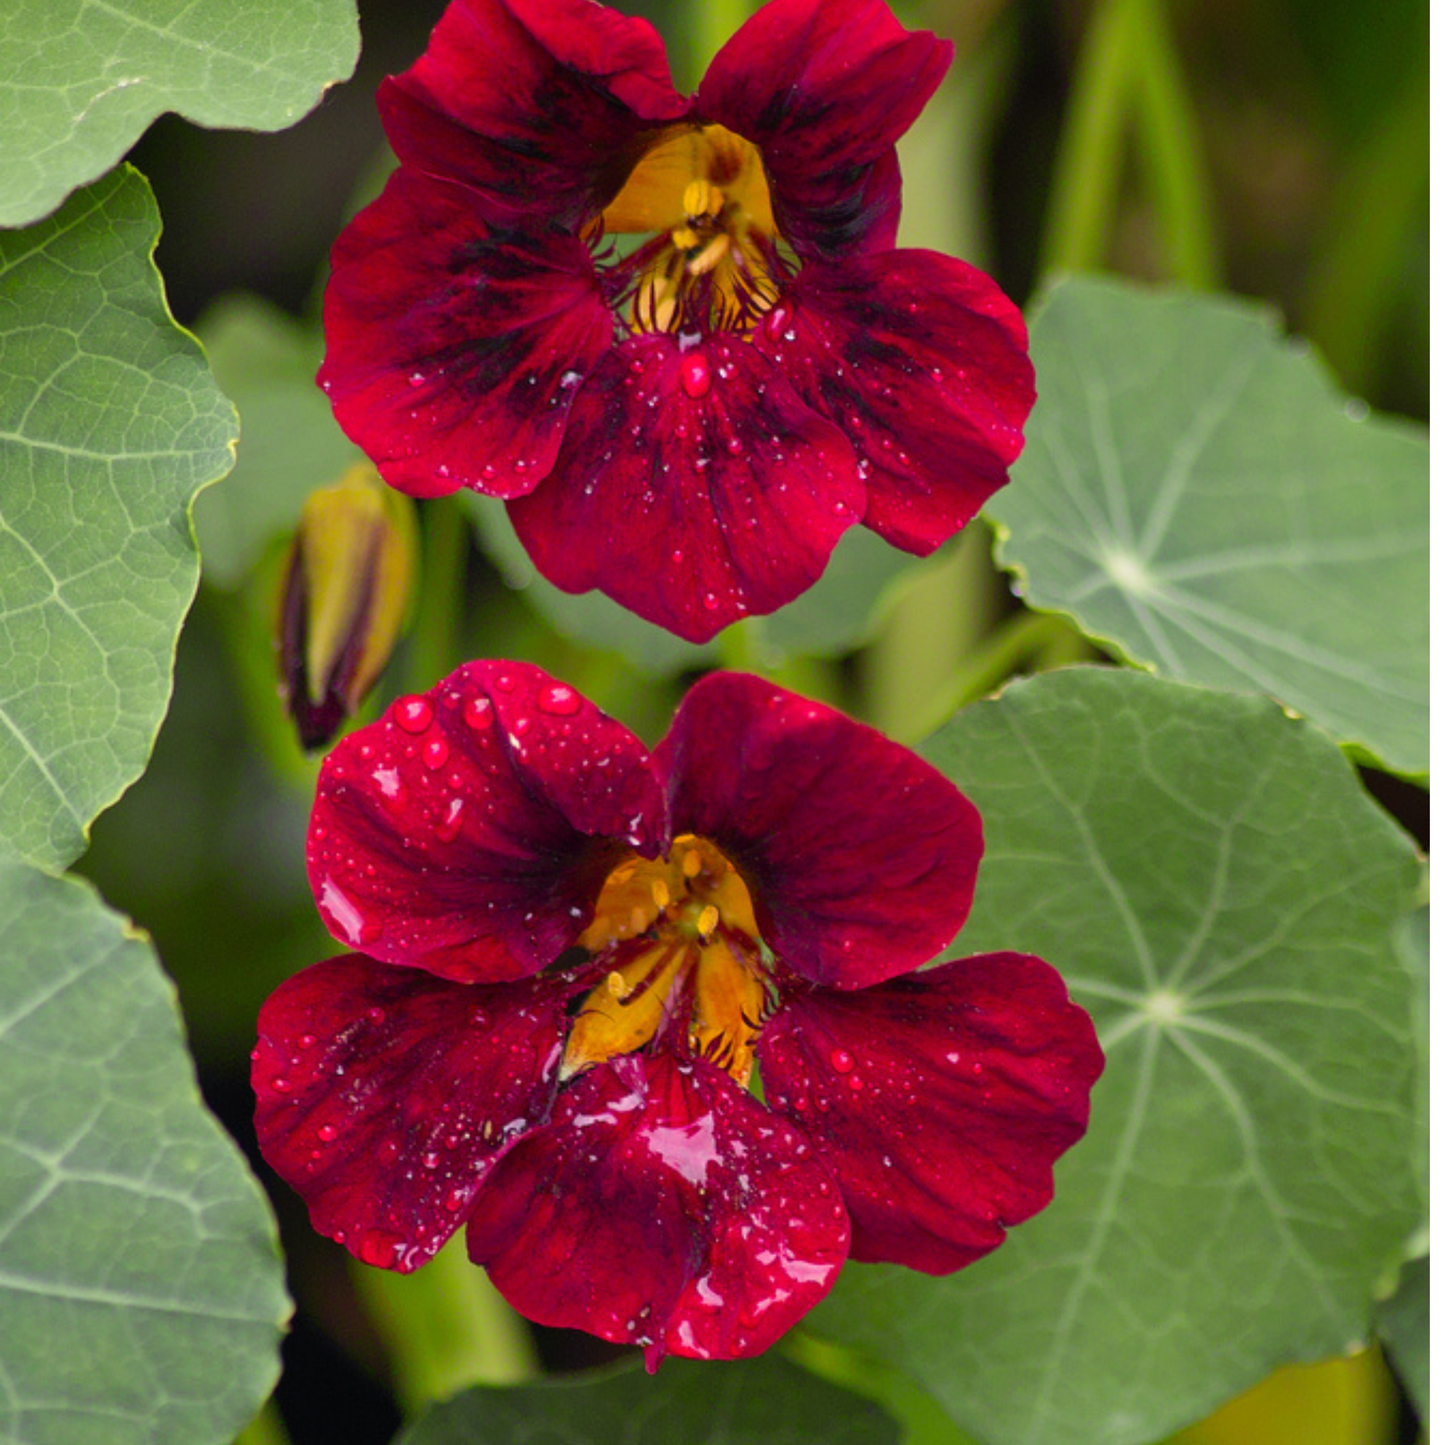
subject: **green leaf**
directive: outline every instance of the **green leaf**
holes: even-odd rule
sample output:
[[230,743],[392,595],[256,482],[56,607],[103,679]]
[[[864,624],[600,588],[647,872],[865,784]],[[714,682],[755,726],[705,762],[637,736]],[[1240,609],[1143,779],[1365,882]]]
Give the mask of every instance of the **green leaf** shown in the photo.
[[1365,408],[1338,393],[1309,349],[1282,339],[1271,313],[1254,305],[1074,278],[1052,290],[1030,326],[1040,396],[1012,482],[989,506],[1001,528],[999,560],[1020,573],[1031,606],[1065,612],[1116,652],[1179,680],[1268,694],[1308,716],[1342,741],[1360,744],[1394,770],[1415,774],[1427,769],[1427,452],[1424,431],[1410,423],[1365,419]]
[[238,586],[272,537],[295,529],[304,500],[316,488],[334,483],[350,465],[365,458],[336,425],[329,402],[314,382],[323,351],[320,335],[297,324],[271,304],[254,297],[238,296],[223,300],[205,314],[197,328],[218,384],[240,411],[241,439],[233,473],[196,499],[195,524],[207,582],[226,588]]
[[0,854],[63,867],[84,849],[88,824],[141,773],[168,703],[176,638],[197,584],[198,564],[186,513],[194,493],[231,467],[235,413],[214,386],[197,345],[171,321],[151,258],[160,224],[149,186],[137,173],[123,168],[72,197],[56,215],[26,231],[0,233],[0,516]]
[[1381,1306],[1377,1322],[1377,1330],[1422,1422],[1428,1427],[1430,1410],[1429,1393],[1429,1319],[1430,1269],[1428,1256],[1408,1263],[1402,1272],[1400,1285],[1394,1295]]
[[[909,571],[929,564],[893,548],[876,535],[856,527],[842,537],[822,578],[798,599],[769,616],[749,620],[752,645],[766,658],[781,660],[794,655],[826,657],[843,654],[866,641],[886,605],[893,585]],[[479,544],[508,580],[560,634],[587,646],[617,652],[644,670],[658,676],[714,664],[719,644],[691,645],[628,611],[598,591],[571,596],[542,578],[517,539],[502,502],[466,492]]]
[[773,1356],[732,1363],[667,1360],[655,1378],[633,1368],[593,1378],[511,1388],[475,1388],[431,1409],[397,1440],[399,1445],[536,1445],[660,1445],[666,1441],[744,1445],[899,1445],[899,1426],[879,1407]]
[[1078,668],[1049,673],[958,714],[924,750],[981,808],[987,843],[974,912],[950,954],[1011,948],[1048,958],[1093,1015],[1108,1056],[1087,1135],[1058,1165],[1056,1200],[990,1257],[944,1280],[888,1266],[851,1266],[809,1324],[911,1372],[972,1432],[993,1445],[1139,1445],[1202,1416],[1285,1361],[1337,1355],[1367,1337],[1374,1282],[1396,1264],[1421,1211],[1413,1170],[1416,1064],[1410,1015],[1413,984],[1393,947],[1393,931],[1411,903],[1419,869],[1410,843],[1366,796],[1342,754],[1316,729],[1264,699],[1210,692],[1116,669]]
[[7,0],[5,26],[0,31],[0,226],[21,226],[50,212],[75,186],[91,181],[113,166],[158,115],[173,111],[205,126],[273,130],[289,126],[315,105],[326,86],[351,74],[360,41],[353,0],[246,0],[191,0],[182,6],[171,0]]
[[149,945],[77,879],[55,878],[13,861],[0,868],[0,1144],[0,1439],[20,1445],[217,1445],[231,1441],[267,1396],[278,1371],[277,1344],[287,1305],[274,1229],[264,1198],[235,1147],[202,1106],[170,988]]

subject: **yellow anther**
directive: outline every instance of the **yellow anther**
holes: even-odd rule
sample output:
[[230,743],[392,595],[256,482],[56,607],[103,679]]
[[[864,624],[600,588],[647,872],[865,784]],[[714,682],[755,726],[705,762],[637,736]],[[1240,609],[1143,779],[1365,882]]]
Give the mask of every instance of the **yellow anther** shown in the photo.
[[725,203],[724,193],[705,179],[697,178],[688,183],[683,194],[683,212],[688,218],[705,216],[716,217],[721,211]]
[[700,874],[702,867],[702,856],[696,849],[689,849],[684,855],[682,862],[682,870],[685,878],[690,880],[695,878]]
[[719,911],[714,905],[709,904],[702,909],[697,919],[697,928],[700,935],[704,940],[709,939],[718,926],[720,916]]
[[681,251],[689,251],[701,244],[701,239],[695,230],[688,226],[682,226],[672,230],[670,238],[674,246]]
[[606,984],[608,992],[614,999],[620,999],[627,990],[627,984],[622,973],[614,969],[606,976]]
[[665,882],[659,878],[654,878],[651,884],[651,897],[659,910],[665,909],[671,901],[670,893]]
[[632,935],[640,934],[648,925],[648,916],[642,907],[634,907],[630,910],[629,919]]
[[695,277],[712,270],[721,262],[728,253],[731,246],[731,240],[725,232],[714,237],[702,252],[687,263],[686,270],[689,275]]

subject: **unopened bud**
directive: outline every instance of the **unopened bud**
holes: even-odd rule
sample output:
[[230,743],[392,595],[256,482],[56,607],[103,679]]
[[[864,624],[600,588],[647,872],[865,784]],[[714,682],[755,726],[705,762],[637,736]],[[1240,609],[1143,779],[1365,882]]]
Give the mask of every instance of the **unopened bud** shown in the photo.
[[417,567],[417,529],[414,505],[409,498],[384,485],[374,467],[363,463],[350,468],[336,484],[313,491],[304,505],[283,577],[278,636],[283,687],[303,748],[316,748],[328,742],[377,681],[401,633]]

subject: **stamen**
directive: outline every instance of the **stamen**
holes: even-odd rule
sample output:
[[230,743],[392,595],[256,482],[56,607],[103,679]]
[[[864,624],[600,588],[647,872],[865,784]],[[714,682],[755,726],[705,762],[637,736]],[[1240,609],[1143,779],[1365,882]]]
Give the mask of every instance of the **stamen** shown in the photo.
[[682,870],[685,878],[691,880],[699,876],[702,868],[702,856],[696,849],[689,849],[684,855],[682,862]]
[[626,982],[621,972],[614,970],[607,975],[606,984],[608,991],[613,998],[620,999],[627,990]]
[[716,906],[709,904],[703,908],[697,919],[697,928],[699,933],[704,940],[708,940],[717,928],[719,921],[719,911]]
[[660,879],[653,879],[651,886],[651,897],[659,910],[665,909],[671,901],[670,894],[665,882]]
[[714,237],[700,254],[687,262],[686,269],[689,276],[696,277],[715,269],[728,253],[731,246],[731,238],[724,232]]
[[721,189],[701,177],[688,182],[683,194],[683,211],[688,218],[715,217],[722,211],[726,197]]

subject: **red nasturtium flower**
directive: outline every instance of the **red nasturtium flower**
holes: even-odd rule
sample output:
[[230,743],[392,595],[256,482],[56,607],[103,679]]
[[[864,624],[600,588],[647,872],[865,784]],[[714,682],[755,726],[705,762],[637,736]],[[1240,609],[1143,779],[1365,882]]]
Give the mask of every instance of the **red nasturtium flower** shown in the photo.
[[956,533],[1007,478],[1035,392],[1021,316],[984,273],[934,251],[895,249],[901,192],[895,145],[943,78],[952,48],[928,32],[905,32],[880,0],[772,0],[731,37],[690,99],[674,91],[660,38],[650,26],[587,0],[452,0],[420,61],[380,88],[381,117],[401,164],[384,191],[338,238],[324,307],[328,351],[320,375],[341,424],[399,490],[428,497],[467,487],[506,500],[519,536],[544,576],[571,593],[598,588],[638,614],[698,642],[743,615],[770,613],[818,579],[839,536],[857,522],[920,556]]
[[[1045,962],[1012,952],[975,956],[919,971],[952,937],[968,911],[983,845],[978,814],[956,788],[915,754],[833,711],[744,674],[714,674],[692,688],[654,753],[578,694],[530,665],[478,661],[341,741],[323,766],[307,849],[310,877],[328,926],[358,952],[317,964],[284,983],[263,1006],[253,1070],[261,1151],[308,1203],[313,1223],[367,1263],[407,1271],[426,1261],[463,1222],[471,1257],[525,1316],[644,1346],[650,1367],[666,1353],[719,1359],[761,1352],[826,1294],[845,1258],[893,1261],[938,1274],[977,1260],[1052,1197],[1052,1162],[1082,1135],[1101,1056],[1090,1021]],[[756,1058],[763,1099],[748,1090]]]

